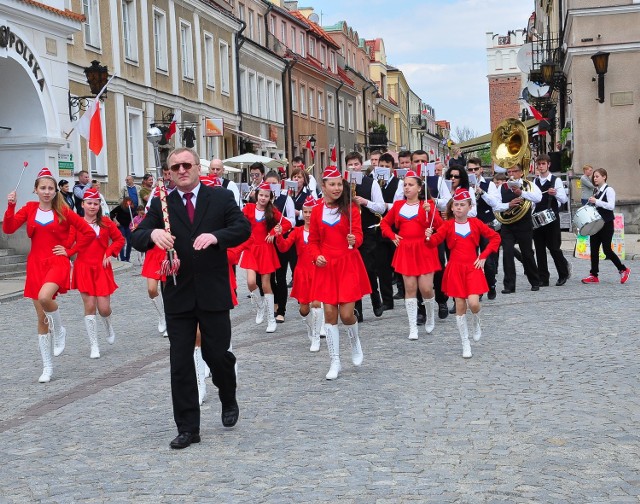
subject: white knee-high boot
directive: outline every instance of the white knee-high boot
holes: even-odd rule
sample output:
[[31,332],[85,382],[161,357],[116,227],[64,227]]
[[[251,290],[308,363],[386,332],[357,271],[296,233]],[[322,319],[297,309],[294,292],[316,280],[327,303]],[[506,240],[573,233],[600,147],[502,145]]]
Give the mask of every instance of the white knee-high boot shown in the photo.
[[265,299],[260,295],[259,288],[249,293],[252,300],[256,306],[257,310],[256,319],[255,318],[256,324],[260,324],[264,322],[265,308]]
[[101,316],[103,322],[105,326],[107,333],[106,339],[109,344],[114,344],[116,335],[115,334],[111,321],[111,317],[110,315],[105,317]]
[[53,371],[52,348],[52,337],[50,333],[38,335],[39,343],[39,347],[43,363],[43,370],[41,375],[38,380],[41,383],[46,383],[50,381]]
[[96,315],[86,315],[84,318],[85,325],[90,345],[91,350],[90,357],[92,359],[100,358],[100,354],[97,336],[97,332]]
[[319,309],[318,323],[320,328],[319,330],[319,334],[322,338],[322,336],[326,336],[325,324],[324,311],[324,304],[321,304],[321,306]]
[[408,339],[413,340],[418,340],[417,312],[418,306],[417,298],[405,298],[405,306],[409,322],[410,333],[409,334]]
[[199,399],[199,404],[202,405],[206,396],[205,363],[202,356],[201,347],[195,347],[193,356],[194,360],[198,391]]
[[338,327],[337,325],[325,324],[327,345],[331,361],[330,369],[326,375],[326,380],[332,380],[337,378],[341,368],[339,353],[339,341],[340,339]]
[[425,299],[426,320],[425,325],[425,329],[428,334],[432,333],[435,326],[435,312],[436,308],[435,297],[429,299]]
[[271,333],[275,332],[277,325],[275,318],[274,311],[274,294],[264,294],[265,303],[265,307],[267,319],[267,327],[266,332]]
[[53,338],[53,352],[54,356],[59,356],[63,351],[65,347],[66,335],[66,330],[62,325],[60,313],[59,309],[52,312],[44,312],[46,318],[46,322],[49,328],[49,332]]
[[461,339],[463,350],[462,358],[472,358],[471,346],[469,340],[469,336],[466,318],[466,315],[456,315],[456,320]]
[[163,336],[167,337],[167,330],[165,316],[163,301],[161,295],[159,295],[151,299],[152,303],[154,306],[159,316],[158,321],[158,332],[163,333]]
[[472,312],[471,317],[471,327],[473,340],[477,342],[480,340],[482,335],[480,321],[480,310],[476,314]]
[[352,352],[352,361],[355,366],[360,366],[363,361],[363,353],[360,342],[359,337],[359,330],[358,323],[356,320],[356,323],[352,325],[346,326],[348,334]]
[[322,308],[311,308],[311,314],[313,317],[313,327],[311,344],[310,349],[311,352],[318,352],[320,349],[320,333],[321,329],[324,325],[324,312]]

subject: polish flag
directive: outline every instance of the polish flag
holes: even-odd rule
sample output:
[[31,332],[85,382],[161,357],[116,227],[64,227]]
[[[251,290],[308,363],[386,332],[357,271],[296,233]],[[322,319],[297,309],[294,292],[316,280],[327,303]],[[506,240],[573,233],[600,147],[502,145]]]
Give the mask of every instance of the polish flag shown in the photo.
[[542,120],[543,118],[543,114],[525,100],[521,100],[525,109],[527,109],[532,116],[537,120]]
[[315,158],[315,154],[312,148],[311,140],[309,139],[308,138],[306,145],[306,150],[307,148],[310,152],[311,158],[313,159]]
[[103,134],[100,107],[100,102],[98,98],[96,98],[85,113],[79,120],[76,127],[81,136],[82,136],[88,140],[89,148],[95,155],[99,155],[103,146]]
[[167,131],[165,135],[165,136],[168,141],[176,132],[177,131],[176,122],[174,119],[170,124]]
[[336,147],[337,146],[333,145],[330,152],[330,159],[333,163],[337,162],[337,152]]

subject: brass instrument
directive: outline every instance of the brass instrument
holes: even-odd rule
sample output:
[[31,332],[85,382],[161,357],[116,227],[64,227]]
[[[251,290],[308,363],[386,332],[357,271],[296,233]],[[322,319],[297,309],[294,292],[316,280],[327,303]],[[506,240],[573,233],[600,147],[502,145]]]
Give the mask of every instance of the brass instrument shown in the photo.
[[[526,165],[527,170],[531,157],[531,151],[529,146],[527,129],[520,120],[512,118],[501,121],[492,134],[491,141],[491,155],[494,163],[503,168],[507,169],[519,164],[524,171]],[[519,221],[530,213],[532,206],[532,201],[524,200],[521,204],[502,212],[494,212],[497,220],[502,224],[511,224]],[[524,191],[531,191],[532,183],[523,177],[520,187]],[[512,177],[509,182],[516,182]]]

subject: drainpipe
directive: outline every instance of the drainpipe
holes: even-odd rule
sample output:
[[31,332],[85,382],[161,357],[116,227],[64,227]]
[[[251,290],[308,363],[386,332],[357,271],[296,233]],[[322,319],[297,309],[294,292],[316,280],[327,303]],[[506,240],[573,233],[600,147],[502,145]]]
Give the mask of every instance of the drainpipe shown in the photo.
[[242,33],[246,28],[247,24],[243,21],[240,21],[242,26],[240,30],[236,32],[235,41],[236,59],[235,57],[236,85],[236,102],[239,119],[238,130],[242,132],[242,116],[243,112],[242,107],[241,84],[240,79],[240,50],[246,40]]
[[[282,73],[283,91],[283,98],[284,98],[285,88],[283,87],[287,86],[289,117],[287,121],[287,114],[283,114],[285,139],[285,148],[286,156],[289,161],[292,159],[293,149],[293,115],[291,89],[291,70],[297,62],[296,58],[289,60],[285,60],[286,64]],[[284,100],[283,101],[283,107],[284,105]]]
[[337,153],[338,161],[337,159],[338,169],[342,168],[341,167],[341,162],[342,162],[340,153],[341,149],[340,119],[339,110],[339,93],[340,89],[345,85],[343,80],[336,89],[336,113],[337,135]]
[[[273,4],[269,3],[268,2],[268,7],[266,12],[264,16],[265,38],[265,47],[270,50],[272,50],[269,43],[269,17],[270,12],[274,9]],[[273,36],[275,37],[275,33]]]
[[364,87],[362,91],[363,99],[363,111],[364,127],[365,135],[364,133],[365,141],[365,156],[369,150],[368,137],[368,120],[367,116],[366,97],[366,91],[372,87],[374,87],[373,83],[369,82],[366,87]]

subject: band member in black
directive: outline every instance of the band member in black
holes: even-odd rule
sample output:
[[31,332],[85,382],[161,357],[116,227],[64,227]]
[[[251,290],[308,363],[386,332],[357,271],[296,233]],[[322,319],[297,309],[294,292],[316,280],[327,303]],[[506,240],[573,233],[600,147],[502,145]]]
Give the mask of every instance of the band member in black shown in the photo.
[[559,277],[555,286],[561,286],[565,284],[570,275],[569,265],[561,250],[561,234],[559,214],[559,206],[567,202],[568,198],[561,179],[550,173],[550,157],[546,154],[541,154],[536,159],[536,164],[538,175],[534,182],[543,195],[541,201],[535,205],[534,214],[550,209],[555,214],[555,220],[533,230],[533,239],[535,247],[536,258],[541,287],[549,286],[550,273],[548,267],[546,250],[548,249],[553,260]]
[[502,223],[501,234],[503,250],[503,263],[504,277],[502,294],[516,293],[516,275],[514,251],[516,244],[520,247],[524,269],[530,283],[532,291],[539,291],[540,281],[532,247],[532,236],[533,226],[530,211],[518,217],[518,209],[527,200],[534,204],[538,203],[543,199],[539,188],[534,184],[527,182],[523,178],[524,173],[521,165],[515,165],[507,169],[507,175],[511,178],[508,182],[502,185],[500,191],[500,200],[494,209],[503,213],[511,209],[515,214],[510,223]]

